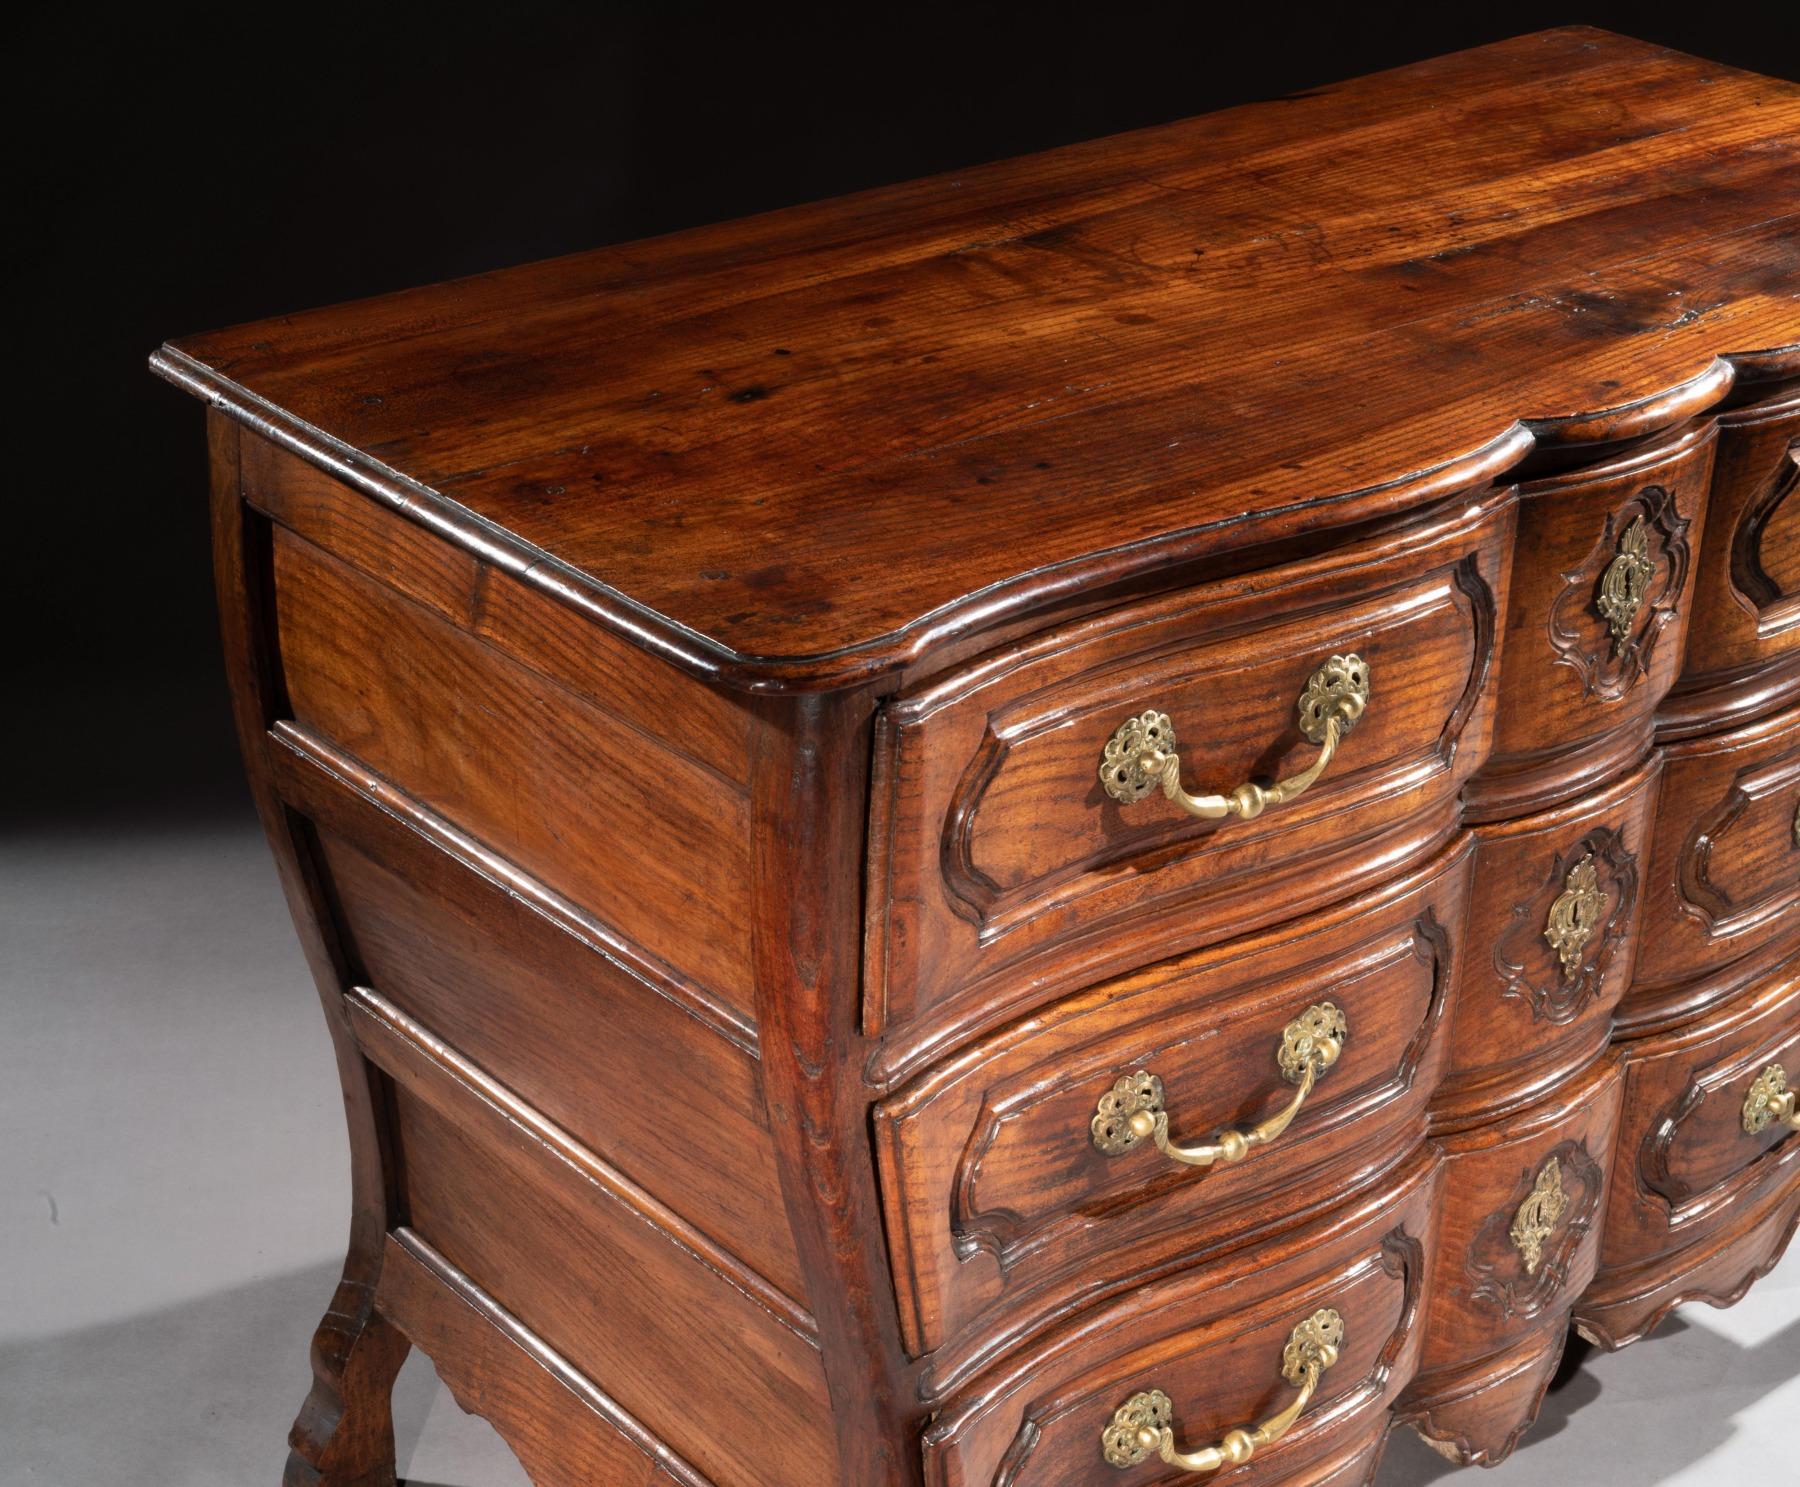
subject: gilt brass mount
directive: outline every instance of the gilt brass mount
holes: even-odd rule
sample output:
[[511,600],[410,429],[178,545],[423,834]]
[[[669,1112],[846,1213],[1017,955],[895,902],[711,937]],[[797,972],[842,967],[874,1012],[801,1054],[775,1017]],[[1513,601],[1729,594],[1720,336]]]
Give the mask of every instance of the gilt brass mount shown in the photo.
[[1192,1473],[1206,1473],[1250,1461],[1258,1449],[1282,1437],[1310,1402],[1324,1373],[1337,1362],[1346,1332],[1339,1312],[1323,1307],[1294,1327],[1283,1349],[1281,1372],[1285,1381],[1300,1391],[1296,1399],[1277,1415],[1252,1428],[1236,1428],[1225,1433],[1218,1444],[1185,1454],[1175,1449],[1172,1401],[1160,1389],[1135,1394],[1117,1409],[1102,1433],[1102,1454],[1107,1463],[1122,1470],[1139,1464],[1156,1454],[1166,1463]]
[[1746,1134],[1759,1135],[1772,1124],[1782,1124],[1791,1129],[1800,1129],[1800,1110],[1797,1106],[1796,1090],[1789,1088],[1784,1067],[1779,1064],[1771,1064],[1761,1071],[1751,1085],[1742,1108],[1742,1124]]
[[1168,714],[1151,708],[1123,722],[1105,746],[1098,774],[1107,795],[1124,804],[1137,803],[1158,789],[1191,815],[1208,820],[1233,815],[1251,819],[1272,805],[1292,800],[1313,784],[1330,763],[1342,738],[1352,730],[1369,703],[1369,666],[1355,654],[1331,657],[1314,671],[1297,701],[1298,729],[1307,740],[1320,746],[1320,755],[1306,770],[1268,787],[1248,781],[1220,795],[1191,795],[1181,785],[1174,724]]
[[1560,1161],[1552,1155],[1537,1174],[1532,1190],[1518,1208],[1509,1231],[1511,1241],[1522,1257],[1527,1275],[1535,1276],[1542,1264],[1545,1243],[1568,1208],[1569,1200],[1562,1184]]
[[1648,530],[1644,517],[1640,515],[1630,523],[1620,537],[1616,554],[1602,575],[1596,607],[1609,624],[1613,636],[1615,652],[1622,652],[1629,641],[1632,626],[1644,602],[1656,566],[1649,556]]
[[1551,906],[1544,936],[1559,957],[1565,979],[1579,972],[1587,944],[1600,925],[1609,906],[1609,899],[1598,883],[1598,870],[1592,853],[1588,853],[1572,866],[1566,877],[1564,889]]
[[1340,1008],[1329,1002],[1313,1005],[1285,1026],[1276,1054],[1277,1064],[1285,1080],[1300,1087],[1293,1099],[1277,1114],[1246,1131],[1226,1130],[1211,1144],[1183,1147],[1170,1142],[1162,1080],[1145,1069],[1122,1075],[1100,1099],[1089,1126],[1093,1146],[1108,1156],[1123,1155],[1148,1138],[1170,1159],[1188,1165],[1204,1166],[1241,1160],[1255,1147],[1270,1143],[1287,1129],[1306,1101],[1317,1079],[1336,1062],[1347,1038],[1347,1020]]

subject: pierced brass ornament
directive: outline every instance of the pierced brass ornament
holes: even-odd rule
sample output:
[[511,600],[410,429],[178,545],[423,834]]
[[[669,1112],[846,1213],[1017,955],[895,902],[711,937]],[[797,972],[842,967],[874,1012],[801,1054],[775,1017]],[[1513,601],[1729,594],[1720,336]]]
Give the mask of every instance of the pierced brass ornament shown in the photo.
[[1185,1165],[1202,1166],[1240,1161],[1257,1147],[1271,1143],[1288,1128],[1307,1100],[1318,1078],[1338,1060],[1348,1035],[1346,1016],[1336,1005],[1328,1002],[1313,1005],[1285,1026],[1275,1055],[1282,1077],[1300,1089],[1281,1111],[1246,1131],[1225,1130],[1211,1143],[1181,1147],[1170,1142],[1162,1080],[1145,1069],[1119,1076],[1110,1090],[1101,1096],[1089,1125],[1092,1144],[1109,1158],[1125,1154],[1148,1138],[1170,1159]]
[[1562,1183],[1560,1160],[1552,1156],[1539,1172],[1532,1189],[1518,1209],[1509,1231],[1509,1237],[1522,1256],[1527,1275],[1536,1275],[1542,1263],[1545,1243],[1570,1204]]
[[1596,607],[1611,629],[1616,654],[1622,653],[1629,641],[1633,624],[1646,598],[1649,582],[1655,572],[1655,563],[1650,559],[1648,528],[1641,514],[1630,523],[1620,537],[1616,554],[1602,575]]
[[1573,865],[1566,876],[1563,890],[1551,905],[1544,937],[1559,956],[1565,980],[1579,972],[1587,944],[1603,922],[1611,900],[1598,884],[1598,870],[1591,851]]
[[1781,1124],[1793,1129],[1800,1129],[1800,1110],[1797,1106],[1796,1091],[1788,1086],[1785,1070],[1781,1064],[1769,1064],[1752,1082],[1742,1109],[1742,1124],[1746,1134],[1759,1135],[1772,1124]]
[[1157,790],[1188,813],[1204,820],[1234,815],[1247,819],[1260,815],[1266,808],[1293,800],[1315,782],[1333,760],[1339,744],[1361,717],[1369,702],[1370,674],[1368,664],[1354,654],[1330,657],[1310,677],[1297,702],[1298,729],[1307,740],[1320,746],[1320,754],[1306,770],[1269,786],[1247,781],[1222,794],[1192,795],[1181,786],[1174,725],[1168,714],[1150,708],[1122,723],[1105,746],[1097,774],[1108,796],[1123,804],[1134,804]]
[[1160,1389],[1137,1393],[1119,1407],[1101,1434],[1102,1455],[1109,1465],[1125,1470],[1157,1455],[1166,1463],[1199,1475],[1250,1461],[1258,1449],[1283,1437],[1313,1398],[1322,1377],[1338,1360],[1345,1333],[1344,1322],[1336,1309],[1322,1308],[1295,1326],[1283,1348],[1282,1378],[1300,1393],[1283,1411],[1255,1427],[1227,1430],[1218,1443],[1187,1454],[1175,1449],[1172,1402]]

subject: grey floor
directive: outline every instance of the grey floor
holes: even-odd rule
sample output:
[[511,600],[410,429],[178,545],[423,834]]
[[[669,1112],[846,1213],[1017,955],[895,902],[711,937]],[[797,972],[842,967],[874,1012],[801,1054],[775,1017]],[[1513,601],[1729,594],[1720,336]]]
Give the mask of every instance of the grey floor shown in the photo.
[[[198,826],[174,810],[163,824],[10,830],[0,840],[0,1482],[9,1487],[241,1487],[279,1482],[285,1433],[306,1386],[306,1343],[334,1284],[347,1204],[346,1158],[328,1041],[259,836],[242,812],[224,811]],[[1547,1404],[1535,1435],[1483,1487],[1793,1482],[1793,1436],[1800,1414],[1800,1254],[1793,1255],[1733,1312],[1688,1307],[1654,1339],[1619,1356],[1592,1358]],[[486,1424],[461,1414],[415,1354],[395,1399],[402,1472],[417,1487],[524,1487],[523,1475]],[[1437,1482],[1453,1469],[1402,1434],[1382,1470],[1381,1487]]]

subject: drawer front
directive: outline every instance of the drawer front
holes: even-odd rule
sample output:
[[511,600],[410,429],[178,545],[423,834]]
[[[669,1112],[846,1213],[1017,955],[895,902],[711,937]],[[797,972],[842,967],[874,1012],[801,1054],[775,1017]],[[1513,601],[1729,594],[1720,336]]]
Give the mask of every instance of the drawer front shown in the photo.
[[1791,917],[1800,907],[1800,705],[1736,730],[1668,745],[1646,884],[1645,917],[1658,928],[1641,947],[1633,986],[1624,1003],[1624,1015],[1637,1020],[1681,985],[1764,947],[1791,926]]
[[1673,1033],[1630,1042],[1625,1107],[1603,1248],[1603,1264],[1609,1268],[1629,1268],[1701,1240],[1755,1205],[1761,1195],[1800,1181],[1800,1136],[1774,1120],[1755,1132],[1745,1128],[1745,1108],[1759,1079],[1774,1065],[1800,1083],[1800,969],[1790,963],[1720,1009]]
[[[927,1375],[941,1393],[989,1353],[1073,1304],[1116,1287],[1149,1265],[1189,1261],[1325,1204],[1401,1157],[1423,1134],[1424,1108],[1444,1061],[1471,850],[1466,839],[1431,865],[1366,897],[1247,940],[1190,954],[1086,991],[982,1041],[877,1107],[875,1125],[884,1199],[906,1339],[915,1354],[947,1347]],[[1248,1131],[1298,1101],[1301,1106],[1286,1129],[1237,1160],[1221,1156],[1205,1167],[1175,1160],[1158,1145],[1210,1147],[1223,1131]],[[1342,1026],[1341,1053],[1301,1091],[1307,1013],[1318,1006]],[[1140,1138],[1128,1131],[1129,1105],[1149,1120],[1162,1111],[1162,1132]]]
[[[1380,879],[1454,830],[1458,786],[1484,755],[1511,507],[1493,499],[1408,535],[1114,611],[1004,650],[889,706],[878,723],[871,843],[868,1028],[890,1034],[880,1072],[890,1077],[1052,987],[1086,985],[1103,973],[1240,934]],[[1104,749],[1123,722],[1154,709],[1171,719],[1183,788],[1226,792],[1243,780],[1287,778],[1315,763],[1321,749],[1300,730],[1298,703],[1315,667],[1351,653],[1366,663],[1369,701],[1325,773],[1302,795],[1250,819],[1199,820],[1156,791],[1130,803],[1111,798],[1100,780]]]
[[924,1436],[925,1475],[930,1487],[1062,1487],[1072,1483],[1117,1482],[1122,1486],[1193,1479],[1154,1454],[1135,1464],[1114,1467],[1105,1456],[1107,1429],[1140,1395],[1162,1394],[1177,1449],[1192,1452],[1275,1415],[1296,1400],[1297,1388],[1284,1373],[1285,1351],[1298,1326],[1327,1308],[1342,1320],[1339,1355],[1286,1435],[1261,1448],[1233,1479],[1260,1485],[1318,1479],[1380,1438],[1391,1399],[1410,1377],[1418,1345],[1437,1158],[1420,1153],[1404,1175],[1374,1198],[1336,1210],[1328,1221],[1290,1231],[1279,1243],[1136,1290],[1113,1304],[1075,1316],[1057,1334],[973,1386],[941,1412]]
[[1477,827],[1467,940],[1474,950],[1459,977],[1456,1036],[1433,1110],[1439,1119],[1486,1117],[1532,1102],[1599,1053],[1609,1040],[1613,1009],[1631,981],[1637,950],[1647,855],[1662,766],[1656,754],[1645,766],[1569,805],[1510,821]]
[[1431,1290],[1432,1324],[1423,1348],[1415,1399],[1433,1393],[1427,1375],[1443,1372],[1452,1376],[1475,1361],[1512,1349],[1535,1333],[1561,1330],[1566,1313],[1594,1274],[1621,1101],[1621,1064],[1610,1055],[1557,1090],[1549,1099],[1504,1120],[1439,1137],[1446,1156],[1437,1257]]
[[1566,799],[1584,785],[1615,773],[1650,746],[1656,707],[1679,675],[1691,606],[1695,554],[1700,550],[1716,436],[1708,425],[1658,453],[1523,486],[1501,665],[1500,702],[1491,756],[1468,792],[1471,814],[1483,818],[1510,816]]
[[1708,534],[1699,557],[1685,668],[1666,712],[1695,727],[1729,718],[1738,702],[1754,702],[1761,689],[1758,674],[1785,661],[1800,661],[1800,493],[1800,398],[1791,392],[1782,399],[1721,417],[1707,523]]

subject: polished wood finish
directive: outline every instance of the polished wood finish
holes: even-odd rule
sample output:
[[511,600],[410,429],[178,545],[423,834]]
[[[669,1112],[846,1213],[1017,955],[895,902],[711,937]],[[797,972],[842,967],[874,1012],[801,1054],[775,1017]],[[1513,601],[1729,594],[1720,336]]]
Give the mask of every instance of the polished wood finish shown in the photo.
[[[1518,549],[1533,556],[1518,567],[1509,603],[1493,752],[1466,795],[1469,814],[1484,817],[1513,815],[1553,802],[1615,774],[1650,748],[1657,706],[1680,672],[1693,587],[1693,554],[1701,542],[1716,435],[1712,425],[1702,423],[1658,448],[1631,453],[1599,467],[1526,484],[1518,491]],[[1641,607],[1624,634],[1617,634],[1594,600],[1596,591],[1634,524],[1642,524],[1649,574],[1642,582]]]
[[1764,401],[1720,418],[1709,510],[1712,537],[1700,551],[1689,631],[1690,663],[1658,719],[1661,733],[1668,738],[1687,730],[1702,731],[1766,710],[1773,698],[1800,688],[1800,498],[1800,396]]
[[[907,1339],[916,1353],[936,1352],[925,1387],[932,1399],[1028,1327],[1161,1265],[1195,1258],[1337,1199],[1356,1185],[1373,1181],[1417,1145],[1448,1048],[1470,854],[1466,839],[1444,858],[1353,904],[1219,949],[1167,961],[1056,1003],[971,1046],[875,1109],[876,1138]],[[1089,1137],[1097,1101],[1121,1075],[1148,1069],[1164,1082],[1175,1141],[1203,1141],[1218,1129],[1260,1121],[1293,1096],[1276,1059],[1285,1024],[1326,998],[1342,1011],[1351,1030],[1343,1052],[1279,1143],[1241,1163],[1204,1169],[1174,1165],[1147,1142],[1116,1158],[1101,1154]],[[1106,1265],[1119,1247],[1129,1247],[1136,1261],[1129,1276]],[[982,1335],[945,1349],[973,1326]]]
[[[1263,573],[1116,610],[1016,645],[889,703],[877,729],[870,867],[869,953],[864,976],[867,1031],[888,1034],[880,1074],[891,1078],[1060,982],[1085,981],[1140,954],[1146,935],[1171,950],[1243,933],[1393,871],[1447,838],[1456,823],[1456,789],[1486,754],[1510,507],[1482,501],[1444,521]],[[1333,655],[1355,651],[1370,667],[1373,700],[1327,775],[1300,800],[1251,821],[1195,822],[1159,796],[1126,807],[1105,797],[1096,773],[1104,745],[1122,720],[1153,707],[1174,720],[1185,775],[1222,789],[1250,777],[1290,774],[1318,750],[1296,727],[1296,702],[1312,670]]]
[[1800,828],[1796,824],[1796,804],[1800,797],[1800,695],[1789,693],[1794,705],[1728,731],[1683,739],[1664,748],[1664,779],[1646,876],[1645,916],[1659,928],[1642,947],[1633,988],[1620,1014],[1632,1025],[1704,1009],[1695,992],[1709,973],[1764,947],[1792,930],[1800,894]]
[[[1534,1107],[1439,1138],[1446,1159],[1432,1281],[1430,1318],[1417,1375],[1398,1408],[1427,1439],[1452,1448],[1461,1460],[1491,1466],[1506,1458],[1533,1421],[1562,1351],[1569,1312],[1594,1276],[1621,1100],[1622,1068],[1617,1058],[1601,1058],[1559,1085],[1551,1098]],[[1522,1247],[1518,1235],[1520,1211],[1549,1171],[1561,1205],[1546,1214],[1534,1250]]]
[[877,675],[1008,616],[1129,582],[1164,583],[1170,566],[1384,516],[1502,477],[1536,454],[1553,457],[1658,430],[1783,365],[1763,352],[1792,343],[1794,88],[1578,27],[1526,38],[1289,99],[678,236],[185,340],[162,357],[168,375],[246,408],[268,432],[544,590],[697,669],[752,685],[822,685]]
[[1635,1045],[1627,1069],[1626,1111],[1616,1147],[1614,1181],[1602,1237],[1601,1273],[1575,1312],[1583,1334],[1612,1348],[1645,1335],[1682,1300],[1731,1304],[1778,1258],[1800,1216],[1800,1142],[1776,1126],[1754,1136],[1742,1128],[1741,1114],[1748,1085],[1767,1064],[1800,1062],[1800,964],[1792,958],[1709,1016]]
[[[1641,1337],[1681,1299],[1736,1300],[1800,1222],[1800,1137],[1741,1129],[1747,1084],[1772,1061],[1800,1080],[1800,217],[1800,90],[1575,27],[1268,104],[771,216],[191,339],[156,354],[159,372],[209,399],[216,567],[238,727],[254,792],[332,1032],[352,1142],[352,1231],[286,1466],[286,1487],[393,1487],[390,1383],[414,1344],[546,1487],[999,1487],[1178,1480],[1157,1456],[1121,1471],[1102,1458],[1101,1432],[1135,1392],[1169,1391],[1174,1448],[1229,1440],[1296,1397],[1278,1370],[1294,1322],[1330,1305],[1347,1332],[1315,1400],[1233,1472],[1259,1487],[1363,1487],[1396,1420],[1462,1461],[1498,1461],[1529,1428],[1572,1321],[1610,1347]],[[1176,797],[1293,777],[1320,756],[1297,703],[1316,666],[1354,654],[1367,667],[1368,699],[1304,793],[1199,820]],[[1119,724],[1152,708],[1172,719],[1178,789],[1124,803],[1101,784],[1101,752]],[[1141,1072],[1162,1081],[1129,1149],[1108,1155],[1093,1125],[1103,1097]],[[1327,1001],[1344,1021],[1297,1034],[1312,1084],[1285,1129],[1268,1124],[1296,1093],[1275,1052],[1296,1017]]]

